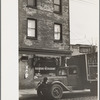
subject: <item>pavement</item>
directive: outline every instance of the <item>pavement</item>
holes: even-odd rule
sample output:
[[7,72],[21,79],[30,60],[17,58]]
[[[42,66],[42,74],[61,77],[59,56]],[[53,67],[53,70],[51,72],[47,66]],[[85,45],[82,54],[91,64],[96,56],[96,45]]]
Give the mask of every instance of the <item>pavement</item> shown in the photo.
[[[32,88],[34,89],[23,89],[19,90],[19,98],[25,98],[30,96],[37,97],[37,93],[36,89]],[[75,93],[73,94],[78,93],[86,93],[91,91],[89,90],[76,90],[78,91],[75,90],[71,92],[72,91],[64,92],[66,93]]]
[[19,90],[19,98],[25,98],[31,96],[37,97],[37,93],[36,89],[23,89]]
[[[66,96],[66,92],[65,95],[62,97],[64,98],[60,100],[96,100],[97,100],[97,96],[91,96],[89,93],[88,95],[89,91],[90,90],[84,90],[84,92],[82,90],[82,94],[81,93],[79,94],[80,91],[74,91],[74,93],[69,94],[68,92]],[[37,98],[37,93],[36,89],[32,88],[34,89],[23,89],[19,90],[19,100],[39,100],[38,96]],[[84,95],[83,93],[84,93],[85,93]],[[77,95],[77,93],[78,93],[78,94]],[[67,98],[68,99],[66,99],[66,98]],[[75,99],[73,99],[73,98],[74,98]]]

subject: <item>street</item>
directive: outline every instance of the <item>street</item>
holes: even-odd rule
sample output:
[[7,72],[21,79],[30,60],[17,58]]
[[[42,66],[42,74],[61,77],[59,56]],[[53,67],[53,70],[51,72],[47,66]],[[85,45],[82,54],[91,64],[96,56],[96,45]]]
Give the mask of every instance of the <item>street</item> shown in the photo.
[[[63,94],[63,95],[62,99],[59,100],[98,100],[98,97],[94,95],[92,95],[89,93],[83,93],[85,94],[81,93],[77,93],[79,94]],[[23,91],[25,90],[20,90],[20,95],[19,100],[39,100],[39,98],[38,98],[35,90],[29,90]],[[47,99],[46,98],[46,100],[47,100]]]
[[[74,95],[76,96],[63,96],[63,98],[59,100],[98,100],[97,97],[98,96],[93,96],[87,95],[89,96],[85,95],[80,95],[82,96],[76,95],[78,96]],[[39,98],[38,97],[33,95],[30,95],[25,98],[21,98],[18,100],[39,100]]]

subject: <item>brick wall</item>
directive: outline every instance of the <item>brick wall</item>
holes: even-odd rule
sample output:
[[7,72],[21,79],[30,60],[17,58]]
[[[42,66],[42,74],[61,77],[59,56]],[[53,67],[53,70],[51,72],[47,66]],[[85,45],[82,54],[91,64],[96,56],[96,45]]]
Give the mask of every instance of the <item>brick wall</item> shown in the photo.
[[[70,38],[69,31],[69,13],[68,9],[69,3],[68,1],[70,0],[62,0],[62,14],[57,14],[53,13],[53,0],[37,0],[37,7],[36,9],[27,7],[27,0],[19,0],[19,47],[24,47],[31,48],[46,49],[63,50],[69,50],[70,39],[69,36]],[[37,19],[37,40],[34,40],[26,39],[27,29],[27,18],[32,18]],[[58,23],[62,24],[62,43],[58,43],[54,42],[54,23]]]

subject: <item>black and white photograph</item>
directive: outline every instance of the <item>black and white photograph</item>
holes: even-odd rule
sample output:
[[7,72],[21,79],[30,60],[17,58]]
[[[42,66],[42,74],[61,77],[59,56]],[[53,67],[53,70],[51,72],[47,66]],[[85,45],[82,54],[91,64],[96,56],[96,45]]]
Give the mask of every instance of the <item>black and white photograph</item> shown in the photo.
[[[17,100],[98,100],[98,92],[99,84],[98,86],[99,74],[99,56],[98,58],[99,50],[99,0],[17,0],[16,11],[7,11],[12,13],[11,15],[17,12],[16,18],[12,19],[13,18],[7,17],[13,22],[15,19],[15,25],[12,24],[5,24],[10,27],[10,25],[17,27],[15,28],[12,27],[13,32],[9,33],[9,39],[7,39],[6,32],[6,26],[4,26],[5,30],[3,36],[1,37],[3,41],[10,40],[14,40],[11,35],[13,34],[16,42],[11,43],[16,43],[14,48],[16,49],[14,53],[9,51],[13,48],[13,44],[11,49],[9,45],[6,48],[2,49],[3,54],[7,57],[8,61],[5,63],[5,60],[2,61],[6,66],[2,68],[1,73],[6,70],[6,76],[2,74],[2,79],[1,88],[4,87],[2,91],[2,100],[7,100],[7,97],[9,97],[8,100],[14,100],[14,96],[17,95]],[[11,96],[10,88],[14,93],[11,97],[7,96],[7,92],[3,92],[8,90]],[[11,59],[18,58],[10,64]],[[1,19],[4,19],[6,23],[6,15]],[[8,89],[4,84],[2,83],[7,83]],[[13,9],[14,5],[12,3],[13,7],[9,9]],[[8,16],[11,14],[8,12]],[[5,44],[3,42],[3,48]],[[16,69],[16,72],[12,71]],[[14,91],[14,86],[16,91]],[[8,86],[12,86],[11,88]],[[12,68],[9,67],[12,66]],[[3,69],[6,68],[7,67],[7,69]],[[6,4],[7,6],[7,1]]]
[[[96,1],[94,0],[19,0],[19,100],[51,100],[55,99],[66,100],[97,100],[97,84],[98,80],[97,65],[98,65],[97,58],[98,53],[97,46],[97,27],[91,24],[95,24],[97,20],[95,19],[96,15],[93,11],[92,8],[94,9],[96,5]],[[95,36],[90,35],[94,32]],[[77,17],[78,18],[73,18],[73,17]],[[91,15],[94,13],[95,15]],[[74,7],[77,6],[77,8]]]

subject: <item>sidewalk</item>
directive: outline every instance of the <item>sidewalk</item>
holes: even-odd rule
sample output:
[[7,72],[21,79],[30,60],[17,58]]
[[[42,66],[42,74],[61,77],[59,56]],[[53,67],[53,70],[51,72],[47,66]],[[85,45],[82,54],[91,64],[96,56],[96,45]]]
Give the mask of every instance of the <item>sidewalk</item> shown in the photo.
[[25,98],[30,96],[34,97],[32,96],[36,97],[37,95],[37,91],[34,89],[22,89],[20,90],[19,91],[19,98]]

